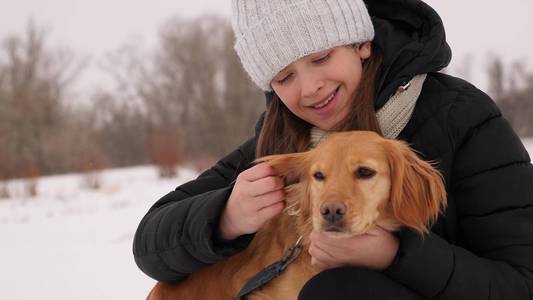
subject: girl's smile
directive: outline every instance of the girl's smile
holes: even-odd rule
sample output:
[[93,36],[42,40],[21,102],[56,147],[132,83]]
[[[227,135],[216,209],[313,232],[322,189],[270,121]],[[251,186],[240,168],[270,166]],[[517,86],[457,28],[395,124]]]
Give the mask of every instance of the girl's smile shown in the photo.
[[309,107],[314,110],[316,114],[321,115],[326,115],[333,110],[337,102],[337,97],[340,86],[339,86],[323,100],[317,104],[311,105]]

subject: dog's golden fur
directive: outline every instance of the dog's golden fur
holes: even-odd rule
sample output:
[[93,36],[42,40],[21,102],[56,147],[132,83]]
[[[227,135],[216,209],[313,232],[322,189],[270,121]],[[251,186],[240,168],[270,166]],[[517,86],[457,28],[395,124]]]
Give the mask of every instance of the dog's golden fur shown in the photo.
[[339,237],[362,234],[375,224],[392,231],[397,230],[404,225],[422,234],[426,233],[430,224],[435,220],[446,202],[446,194],[441,176],[430,164],[420,159],[403,142],[385,139],[372,132],[354,131],[333,134],[316,148],[307,152],[267,156],[257,161],[269,163],[285,181],[287,194],[285,212],[272,220],[257,232],[250,245],[240,253],[192,274],[184,280],[176,284],[158,283],[148,296],[148,300],[181,299],[218,299],[225,300],[232,299],[248,279],[270,264],[280,259],[299,237],[303,236],[304,251],[286,270],[282,275],[247,297],[247,299],[295,299],[306,281],[319,271],[310,264],[311,258],[307,252],[309,233],[314,229],[328,231],[328,225],[322,216],[320,210],[321,205],[330,201],[342,202],[346,207],[346,215],[341,228],[329,233]]

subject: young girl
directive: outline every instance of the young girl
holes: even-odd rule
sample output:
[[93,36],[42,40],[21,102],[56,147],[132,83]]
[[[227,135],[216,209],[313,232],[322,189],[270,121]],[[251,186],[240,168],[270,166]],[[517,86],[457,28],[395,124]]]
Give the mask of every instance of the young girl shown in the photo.
[[244,249],[261,226],[284,209],[283,181],[265,164],[251,165],[255,158],[269,154],[305,151],[314,146],[331,131],[372,130],[386,137],[405,140],[426,160],[436,161],[445,181],[448,194],[448,207],[427,236],[421,238],[407,229],[394,234],[376,226],[365,235],[342,239],[333,239],[319,232],[311,233],[309,251],[313,263],[324,270],[307,283],[300,294],[301,299],[533,299],[533,168],[526,150],[490,98],[467,82],[438,72],[449,63],[451,55],[440,18],[428,5],[417,0],[233,0],[233,25],[236,37],[235,49],[245,69],[256,84],[266,92],[268,108],[256,127],[256,135],[196,179],[181,186],[158,201],[143,218],[135,235],[134,252],[136,263],[146,274],[159,281],[178,281],[201,268],[219,261]]

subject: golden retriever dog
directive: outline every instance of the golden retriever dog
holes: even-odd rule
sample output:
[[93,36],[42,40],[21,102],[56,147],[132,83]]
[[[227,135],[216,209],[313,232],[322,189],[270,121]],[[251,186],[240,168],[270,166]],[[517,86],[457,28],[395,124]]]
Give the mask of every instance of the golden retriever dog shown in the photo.
[[375,224],[393,232],[404,226],[424,235],[446,204],[446,194],[441,175],[427,162],[420,159],[404,142],[386,139],[373,132],[361,131],[333,133],[314,149],[306,152],[267,156],[257,161],[269,163],[286,184],[286,207],[283,213],[271,220],[257,232],[250,245],[243,251],[220,262],[192,274],[184,280],[175,284],[157,283],[147,298],[151,300],[189,299],[212,300],[217,299],[226,300],[233,299],[248,280],[267,266],[281,259],[301,235],[303,251],[282,274],[261,288],[247,295],[245,299],[296,299],[303,285],[319,271],[311,263],[311,258],[307,251],[309,244],[309,234],[314,228],[335,236],[343,237],[363,234]]

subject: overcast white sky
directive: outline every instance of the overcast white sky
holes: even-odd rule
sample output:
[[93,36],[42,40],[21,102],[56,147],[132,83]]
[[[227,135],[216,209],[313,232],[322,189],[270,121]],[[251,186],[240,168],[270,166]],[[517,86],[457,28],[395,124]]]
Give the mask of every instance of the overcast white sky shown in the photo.
[[[68,46],[78,53],[92,57],[94,62],[104,54],[117,48],[127,40],[139,39],[139,43],[148,48],[155,43],[159,26],[174,15],[193,17],[205,13],[217,13],[230,17],[230,0],[194,0],[190,1],[176,0],[0,0],[0,38],[11,32],[22,32],[29,18],[33,18],[39,25],[44,25],[49,30],[50,44]],[[449,42],[452,47],[454,58],[450,67],[451,72],[457,74],[469,63],[473,67],[469,79],[482,88],[486,87],[484,65],[490,53],[497,53],[505,56],[508,61],[520,59],[528,61],[528,66],[533,66],[533,0],[509,0],[505,1],[477,0],[427,0],[426,2],[438,11],[444,22]]]

